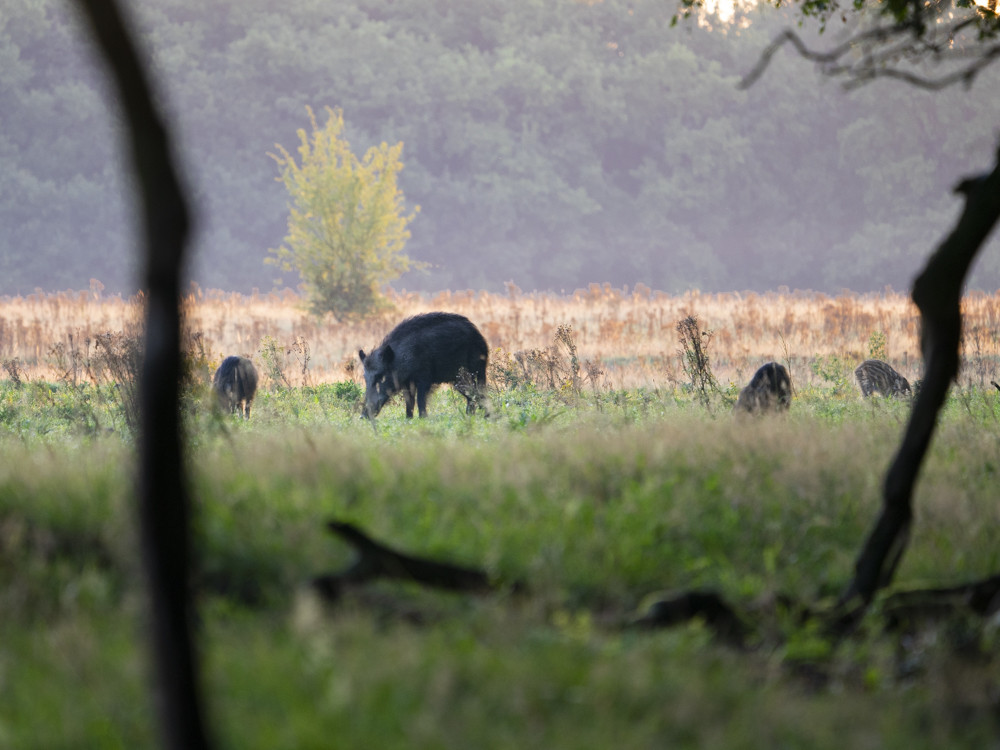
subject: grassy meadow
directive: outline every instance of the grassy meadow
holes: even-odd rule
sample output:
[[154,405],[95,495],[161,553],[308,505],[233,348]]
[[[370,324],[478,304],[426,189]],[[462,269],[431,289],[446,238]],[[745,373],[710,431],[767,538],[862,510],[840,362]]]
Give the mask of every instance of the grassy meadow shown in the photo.
[[[481,329],[490,347],[510,354],[550,348],[560,326],[570,326],[580,359],[601,363],[601,387],[676,386],[682,374],[677,355],[676,323],[690,314],[699,319],[702,329],[713,332],[710,351],[714,372],[721,381],[744,382],[763,361],[780,360],[789,365],[797,385],[823,381],[812,365],[834,358],[862,361],[870,352],[872,334],[882,336],[883,357],[912,381],[919,371],[919,316],[908,295],[887,291],[883,294],[829,296],[805,292],[760,294],[748,293],[667,295],[641,286],[628,291],[595,284],[570,294],[524,293],[510,284],[507,293],[445,292],[430,296],[404,292],[391,293],[391,312],[351,324],[310,317],[295,292],[243,295],[193,287],[184,300],[188,331],[201,337],[201,345],[216,362],[227,354],[244,354],[259,363],[261,352],[269,346],[282,353],[285,385],[309,385],[350,379],[359,348],[373,347],[402,317],[438,309],[465,314]],[[55,380],[66,374],[68,360],[85,358],[97,335],[134,328],[141,300],[104,295],[97,281],[91,290],[0,299],[0,362],[17,361],[28,377]],[[968,353],[995,373],[1000,347],[1000,295],[976,293],[964,298]],[[982,380],[983,371],[967,368],[965,375]]]
[[[883,632],[877,604],[860,633],[835,648],[781,604],[785,595],[823,607],[849,580],[855,554],[877,511],[881,479],[908,415],[906,400],[861,398],[851,370],[875,353],[913,380],[919,376],[917,316],[905,296],[693,295],[679,297],[595,287],[571,295],[397,294],[394,314],[350,326],[312,320],[300,312],[293,294],[244,297],[194,291],[186,301],[189,370],[183,398],[195,523],[199,642],[210,724],[219,748],[841,748],[1000,747],[1000,638],[996,621],[950,618],[902,635]],[[137,303],[91,292],[0,301],[0,731],[0,748],[144,748],[156,744],[132,491],[133,442],[129,376]],[[949,399],[917,491],[915,531],[892,590],[954,584],[1000,572],[998,477],[1000,461],[997,295],[968,297],[963,372]],[[478,324],[491,346],[491,418],[464,415],[464,398],[445,386],[431,397],[428,419],[407,421],[399,397],[380,414],[376,430],[360,418],[356,350],[376,344],[399,317],[432,309],[461,311]],[[315,595],[309,580],[350,564],[350,550],[323,529],[328,518],[350,521],[397,549],[483,568],[500,587],[493,595],[456,595],[391,581],[366,584],[332,605]],[[755,625],[747,650],[720,644],[699,622],[655,633],[628,626],[662,593],[691,588],[717,589]],[[796,391],[789,415],[736,421],[729,412],[739,386],[768,358],[788,364]],[[213,411],[206,383],[222,355],[251,354],[264,378],[249,423]],[[718,385],[702,399],[685,369],[675,324],[689,314],[699,317]]]

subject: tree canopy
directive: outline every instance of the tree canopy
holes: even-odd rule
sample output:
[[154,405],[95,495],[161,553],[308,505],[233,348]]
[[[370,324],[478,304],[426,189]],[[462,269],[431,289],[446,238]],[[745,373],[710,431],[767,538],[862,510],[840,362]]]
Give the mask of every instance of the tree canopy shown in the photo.
[[273,157],[292,200],[285,243],[268,260],[286,271],[295,270],[301,279],[310,310],[317,316],[329,312],[341,319],[369,314],[384,305],[382,288],[413,266],[402,250],[410,235],[406,227],[415,214],[404,215],[403,198],[397,186],[397,175],[403,166],[400,160],[402,144],[373,146],[358,160],[342,135],[344,124],[343,113],[328,108],[326,125],[320,127],[311,108],[307,108],[312,131],[299,130],[298,160],[279,144]]
[[[173,117],[199,215],[189,275],[202,285],[241,291],[271,288],[277,274],[262,261],[285,234],[288,201],[267,153],[294,138],[306,106],[343,110],[348,140],[361,151],[383,142],[404,144],[407,163],[398,187],[421,211],[409,227],[408,256],[428,264],[428,273],[404,275],[397,283],[409,289],[474,288],[501,290],[508,279],[525,288],[569,290],[595,282],[647,286],[665,291],[792,288],[876,290],[907,287],[925,254],[958,208],[948,189],[992,149],[995,124],[1000,118],[1000,76],[994,68],[979,72],[971,95],[955,89],[933,94],[877,82],[849,93],[781,52],[765,75],[747,91],[738,86],[782,28],[796,24],[802,8],[750,9],[728,26],[714,20],[672,25],[677,6],[655,0],[486,2],[290,0],[279,11],[259,0],[198,3],[193,0],[150,0],[137,7],[139,29]],[[132,252],[119,228],[131,212],[112,142],[119,125],[68,12],[54,0],[12,0],[0,17],[0,223],[0,294],[87,287],[92,276],[114,292],[138,287]],[[985,253],[971,283],[990,290],[1000,287],[1000,253]],[[821,49],[813,30],[802,27],[799,39]],[[831,20],[823,40],[841,32]]]

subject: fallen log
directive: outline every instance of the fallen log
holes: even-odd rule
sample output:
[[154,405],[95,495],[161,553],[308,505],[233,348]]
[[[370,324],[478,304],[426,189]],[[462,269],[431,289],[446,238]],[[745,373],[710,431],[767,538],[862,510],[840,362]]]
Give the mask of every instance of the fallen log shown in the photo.
[[406,580],[432,587],[453,591],[471,593],[484,593],[505,588],[520,590],[522,586],[516,582],[512,585],[502,586],[492,582],[485,571],[399,552],[373,539],[349,522],[329,521],[326,528],[352,546],[357,554],[353,564],[339,573],[322,575],[313,579],[313,585],[326,599],[333,600],[338,598],[345,587],[383,578]]

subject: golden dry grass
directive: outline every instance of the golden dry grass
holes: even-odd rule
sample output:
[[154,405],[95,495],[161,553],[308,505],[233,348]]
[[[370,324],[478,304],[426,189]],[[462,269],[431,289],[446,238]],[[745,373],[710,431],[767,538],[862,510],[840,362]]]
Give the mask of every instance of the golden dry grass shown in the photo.
[[[464,314],[479,326],[491,348],[512,352],[551,347],[558,325],[570,325],[580,358],[600,363],[606,387],[665,386],[682,379],[676,323],[687,315],[697,315],[702,329],[715,332],[708,347],[714,372],[721,382],[743,383],[761,363],[772,359],[788,363],[798,386],[816,380],[808,365],[817,358],[835,356],[851,363],[867,358],[872,334],[884,334],[887,359],[910,380],[919,376],[918,313],[907,295],[890,292],[875,295],[794,293],[742,293],[666,295],[641,286],[628,291],[595,284],[571,294],[525,293],[511,285],[505,294],[465,291],[432,294],[391,293],[393,312],[354,324],[308,316],[298,295],[289,290],[279,293],[245,295],[193,288],[184,301],[187,331],[199,333],[212,362],[232,353],[258,358],[262,343],[270,336],[286,357],[286,372],[292,384],[330,382],[350,377],[347,365],[357,360],[357,349],[373,347],[404,316],[444,309]],[[87,350],[96,334],[129,329],[139,320],[142,299],[102,295],[99,286],[88,291],[0,298],[0,361],[18,360],[25,377],[49,379],[55,376],[54,348]],[[965,297],[966,355],[978,365],[964,376],[982,383],[997,378],[1000,292],[992,295],[977,293]]]

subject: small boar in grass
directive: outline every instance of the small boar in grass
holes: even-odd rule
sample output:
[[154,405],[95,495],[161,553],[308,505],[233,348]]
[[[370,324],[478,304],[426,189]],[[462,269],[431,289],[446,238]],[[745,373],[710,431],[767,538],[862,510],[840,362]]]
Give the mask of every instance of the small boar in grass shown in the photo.
[[473,413],[479,405],[488,413],[484,395],[488,349],[486,341],[474,324],[462,315],[443,312],[434,312],[414,316],[403,321],[388,334],[379,346],[367,353],[359,349],[366,385],[364,416],[373,420],[392,396],[399,392],[404,394],[407,418],[412,418],[415,403],[420,417],[425,417],[427,396],[435,385],[465,380],[460,390],[467,399],[467,413]]
[[893,396],[912,396],[912,391],[908,381],[886,362],[875,359],[870,359],[861,363],[855,370],[855,375],[864,397],[867,398],[876,392],[886,397]]
[[735,414],[755,414],[787,411],[790,406],[792,395],[790,378],[787,369],[779,363],[769,362],[760,367],[756,372],[748,385],[741,390],[734,408]]
[[214,374],[212,387],[216,394],[221,408],[232,413],[239,411],[244,419],[250,419],[251,405],[257,389],[258,377],[257,371],[250,359],[239,356],[230,356],[225,358]]
[[913,396],[909,381],[893,369],[891,365],[879,359],[867,359],[855,368],[854,375],[858,380],[858,384],[861,388],[861,395],[867,398],[874,393],[879,393],[885,396]]

